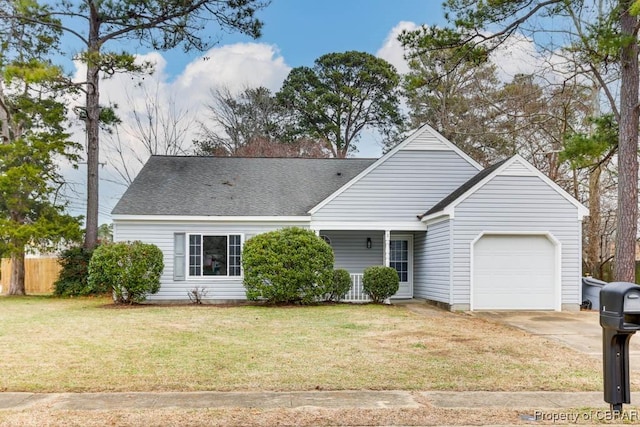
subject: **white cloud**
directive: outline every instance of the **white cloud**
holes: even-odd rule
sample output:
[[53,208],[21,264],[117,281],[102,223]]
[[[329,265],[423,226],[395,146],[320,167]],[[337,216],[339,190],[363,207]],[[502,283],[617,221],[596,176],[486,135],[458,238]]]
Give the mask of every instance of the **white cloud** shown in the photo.
[[[523,74],[540,73],[549,69],[551,65],[556,65],[561,60],[552,54],[543,54],[538,51],[533,40],[520,34],[515,34],[493,52],[490,58],[497,68],[498,78],[505,83],[511,81],[516,74]],[[401,44],[397,39],[402,30],[411,31],[420,28],[418,24],[408,21],[401,21],[391,29],[381,47],[376,51],[376,56],[384,59],[394,65],[400,74],[406,74],[409,70],[407,62],[404,58],[404,51]]]
[[516,74],[531,74],[540,70],[543,60],[537,51],[534,43],[531,39],[521,35],[515,34],[493,52],[490,58],[497,68],[498,78],[504,82],[510,82]]
[[274,46],[256,43],[242,43],[213,48],[200,57],[188,64],[184,71],[176,80],[174,85],[177,90],[187,93],[191,100],[204,100],[208,95],[211,88],[226,86],[233,92],[238,92],[247,87],[265,86],[274,92],[279,90],[291,68],[287,65]]
[[[198,129],[194,119],[204,118],[205,103],[209,100],[211,89],[225,86],[234,91],[239,91],[247,87],[265,86],[275,92],[279,89],[291,69],[273,45],[255,43],[247,43],[216,47],[191,61],[180,74],[173,79],[165,72],[167,61],[162,54],[155,52],[137,57],[141,61],[146,60],[155,63],[155,71],[152,75],[136,76],[121,74],[102,80],[100,88],[102,105],[117,104],[117,115],[124,121],[119,128],[119,134],[124,144],[130,151],[127,155],[127,165],[137,173],[141,167],[135,156],[146,156],[132,129],[135,128],[134,111],[145,113],[145,103],[148,96],[158,94],[157,108],[165,112],[170,108],[188,113],[185,139],[189,144],[196,137]],[[100,197],[100,222],[108,222],[109,214],[126,187],[113,183],[119,179],[115,167],[118,162],[116,152],[109,145],[108,138],[103,135],[101,139],[101,161],[106,164],[101,168]],[[73,214],[83,214],[85,167],[81,165],[79,172],[65,168],[65,173],[79,190],[73,201]],[[86,66],[76,62],[75,81],[85,81]],[[75,141],[84,143],[85,138],[83,126],[77,126],[73,137]],[[82,106],[84,99],[80,97],[69,102],[71,106]]]
[[534,74],[538,79],[553,83],[562,83],[570,74],[567,67],[567,59],[562,56],[559,51],[540,50],[532,39],[521,34],[514,34],[491,54],[490,59],[497,68],[497,73],[499,80],[506,83],[511,82],[517,74]]
[[376,56],[384,59],[396,67],[397,71],[402,74],[408,73],[409,69],[407,62],[404,58],[404,50],[398,39],[398,37],[403,30],[410,31],[420,28],[421,27],[413,22],[406,21],[402,21],[391,29],[381,48],[376,52]]

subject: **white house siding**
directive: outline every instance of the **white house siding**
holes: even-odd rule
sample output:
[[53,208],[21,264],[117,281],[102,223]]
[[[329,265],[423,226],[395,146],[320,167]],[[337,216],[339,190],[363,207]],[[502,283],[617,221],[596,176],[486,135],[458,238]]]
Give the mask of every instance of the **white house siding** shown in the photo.
[[434,131],[425,129],[422,131],[417,131],[413,138],[403,149],[408,150],[444,150],[451,151],[451,147],[446,144],[444,138]]
[[[353,274],[362,274],[365,268],[370,266],[383,264],[384,233],[379,231],[347,231],[323,230],[319,234],[326,236],[330,239],[335,258],[334,267],[345,269]],[[371,238],[372,242],[371,250],[366,248],[366,244],[367,238]]]
[[414,248],[413,277],[413,287],[414,297],[425,298],[427,277],[426,268],[426,246],[427,244],[425,232],[414,232]]
[[444,303],[450,303],[451,282],[450,220],[445,220],[429,225],[426,234],[416,233],[415,273],[414,296]]
[[397,152],[333,199],[313,214],[313,222],[354,222],[360,224],[368,222],[418,222],[416,216],[425,212],[478,172],[477,168],[452,150],[409,150],[405,149]]
[[528,169],[522,162],[518,161],[514,161],[510,166],[506,168],[500,173],[503,175],[509,175],[516,176],[520,175],[525,176],[531,176],[532,174],[531,170]]
[[455,207],[453,230],[453,309],[468,309],[470,302],[470,243],[484,232],[531,232],[550,233],[560,242],[562,251],[561,270],[561,304],[574,306],[580,303],[581,223],[578,219],[577,208],[555,191],[538,177],[532,176],[497,176]]
[[217,278],[213,277],[199,278],[188,278],[183,281],[173,281],[173,273],[174,233],[228,234],[239,234],[243,236],[243,242],[255,235],[289,226],[308,227],[299,223],[227,223],[178,221],[174,222],[146,221],[122,221],[114,220],[114,241],[131,241],[138,240],[156,245],[163,251],[165,268],[162,275],[160,291],[156,294],[148,296],[149,300],[163,301],[188,300],[188,291],[203,288],[207,291],[206,299],[215,300],[241,300],[246,299],[245,289],[242,282],[242,277],[235,277]]

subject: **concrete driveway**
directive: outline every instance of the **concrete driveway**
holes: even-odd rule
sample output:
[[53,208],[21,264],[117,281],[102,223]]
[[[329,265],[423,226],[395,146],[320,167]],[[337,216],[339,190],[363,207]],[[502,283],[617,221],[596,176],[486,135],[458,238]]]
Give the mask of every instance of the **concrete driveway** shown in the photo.
[[[562,312],[532,311],[488,311],[486,312],[473,312],[474,316],[490,319],[528,332],[533,334],[557,341],[568,347],[576,350],[586,355],[602,360],[602,330],[599,324],[599,311]],[[640,332],[631,337],[629,353],[630,369],[640,374]]]

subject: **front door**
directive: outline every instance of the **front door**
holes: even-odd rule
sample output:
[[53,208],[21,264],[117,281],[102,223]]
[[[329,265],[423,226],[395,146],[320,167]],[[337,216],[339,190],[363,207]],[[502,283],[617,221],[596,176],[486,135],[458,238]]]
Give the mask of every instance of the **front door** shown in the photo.
[[392,298],[413,298],[413,292],[413,236],[409,235],[392,235],[389,244],[389,266],[395,269],[398,273],[400,279],[398,292]]

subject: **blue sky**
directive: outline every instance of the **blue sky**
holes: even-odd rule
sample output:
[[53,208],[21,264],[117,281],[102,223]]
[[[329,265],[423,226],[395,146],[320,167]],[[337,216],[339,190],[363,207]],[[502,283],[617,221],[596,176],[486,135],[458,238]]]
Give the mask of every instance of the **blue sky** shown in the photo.
[[296,0],[274,0],[267,8],[260,12],[260,16],[265,23],[263,36],[260,41],[276,44],[289,64],[294,67],[311,64],[318,57],[326,53],[353,50],[365,51],[375,53],[392,28],[402,21],[410,21],[420,24],[424,23],[433,24],[442,22],[442,8],[439,0]]
[[[437,24],[443,22],[441,0],[272,0],[271,4],[259,12],[258,16],[264,23],[262,37],[256,41],[276,46],[288,65],[292,67],[312,65],[314,60],[323,54],[353,50],[363,51],[375,54],[393,28],[402,20],[419,24]],[[169,61],[167,70],[172,74],[179,73],[193,57],[195,53],[184,53],[178,49],[165,55]],[[222,35],[221,45],[249,42],[253,41],[249,36],[227,33]]]

